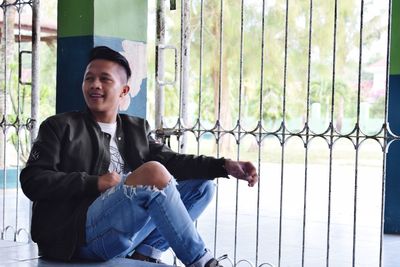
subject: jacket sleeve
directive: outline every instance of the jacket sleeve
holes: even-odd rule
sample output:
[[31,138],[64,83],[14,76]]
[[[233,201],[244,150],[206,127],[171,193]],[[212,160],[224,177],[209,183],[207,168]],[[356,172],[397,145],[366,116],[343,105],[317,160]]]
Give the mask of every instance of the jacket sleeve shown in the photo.
[[59,170],[58,167],[61,159],[62,147],[62,130],[57,128],[57,124],[48,119],[41,124],[38,135],[32,147],[30,155],[25,168],[21,171],[20,178],[21,187],[26,196],[32,201],[41,200],[59,200],[88,195],[95,195],[99,194],[97,187],[98,176],[94,175],[89,175],[84,172],[74,172],[66,173]]
[[[213,179],[217,177],[228,177],[227,173],[224,167],[225,159],[223,158],[217,158],[201,155],[200,156],[184,154],[180,154],[173,151],[166,145],[158,142],[148,134],[150,150],[150,158],[163,164],[168,170],[177,180],[194,179]],[[147,123],[147,131],[149,134],[149,126]]]

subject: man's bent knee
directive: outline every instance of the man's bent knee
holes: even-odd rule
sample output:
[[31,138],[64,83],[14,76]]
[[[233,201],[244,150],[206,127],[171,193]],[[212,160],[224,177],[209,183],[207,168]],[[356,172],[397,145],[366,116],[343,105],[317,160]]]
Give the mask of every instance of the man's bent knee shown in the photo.
[[129,185],[148,185],[157,187],[158,189],[162,189],[166,187],[171,179],[171,175],[165,167],[161,163],[154,161],[150,161],[145,163],[138,168],[127,177],[126,184]]

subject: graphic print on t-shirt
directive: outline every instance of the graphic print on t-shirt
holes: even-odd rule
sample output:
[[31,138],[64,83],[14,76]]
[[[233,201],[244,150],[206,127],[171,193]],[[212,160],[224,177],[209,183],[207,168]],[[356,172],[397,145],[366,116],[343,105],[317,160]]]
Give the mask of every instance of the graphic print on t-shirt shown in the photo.
[[113,172],[114,171],[118,173],[119,174],[123,174],[124,170],[124,163],[123,159],[120,154],[118,148],[116,141],[116,132],[117,122],[111,123],[106,123],[98,122],[98,123],[100,127],[103,132],[109,134],[109,137],[108,137],[110,141],[109,145],[110,153],[110,159],[109,172]]
[[110,172],[114,171],[118,173],[118,174],[122,174],[124,170],[124,162],[119,152],[117,147],[113,146],[110,146],[110,163],[109,170]]

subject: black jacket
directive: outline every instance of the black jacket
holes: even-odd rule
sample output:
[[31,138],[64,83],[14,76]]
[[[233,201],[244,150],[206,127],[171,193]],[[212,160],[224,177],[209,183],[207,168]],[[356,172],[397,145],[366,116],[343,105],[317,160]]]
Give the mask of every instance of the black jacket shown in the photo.
[[[69,260],[73,257],[75,250],[85,242],[85,231],[86,213],[89,206],[100,194],[97,187],[98,177],[108,171],[110,161],[109,144],[110,136],[102,131],[89,112],[70,112],[49,117],[41,124],[37,138],[34,143],[26,167],[21,171],[20,180],[22,189],[28,198],[33,201],[31,232],[32,238],[38,245],[40,255],[61,260]],[[217,159],[210,157],[178,154],[172,151],[166,146],[157,142],[149,136],[149,126],[146,120],[139,118],[120,114],[117,119],[117,144],[126,166],[126,171],[132,171],[145,162],[153,160],[162,163],[177,180],[192,178],[203,178],[210,179],[228,175],[223,167],[224,159]]]

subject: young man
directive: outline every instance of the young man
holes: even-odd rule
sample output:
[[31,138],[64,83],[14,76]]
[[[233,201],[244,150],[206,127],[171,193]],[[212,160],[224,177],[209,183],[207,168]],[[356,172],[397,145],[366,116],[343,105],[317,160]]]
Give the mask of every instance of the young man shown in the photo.
[[158,262],[162,252],[171,247],[179,259],[188,267],[219,266],[218,262],[206,247],[193,224],[212,198],[214,191],[212,179],[229,175],[248,182],[248,186],[254,186],[258,180],[256,169],[250,162],[240,162],[209,157],[178,154],[149,137],[149,124],[143,119],[118,113],[119,105],[122,99],[129,91],[128,82],[131,72],[128,62],[120,53],[103,46],[92,49],[81,87],[88,110],[81,112],[70,112],[49,117],[41,124],[38,136],[33,145],[29,159],[20,176],[21,185],[24,192],[33,202],[32,223],[31,230],[32,238],[38,245],[40,255],[51,258],[69,260],[76,258],[102,261],[117,257],[129,257],[136,259]]

